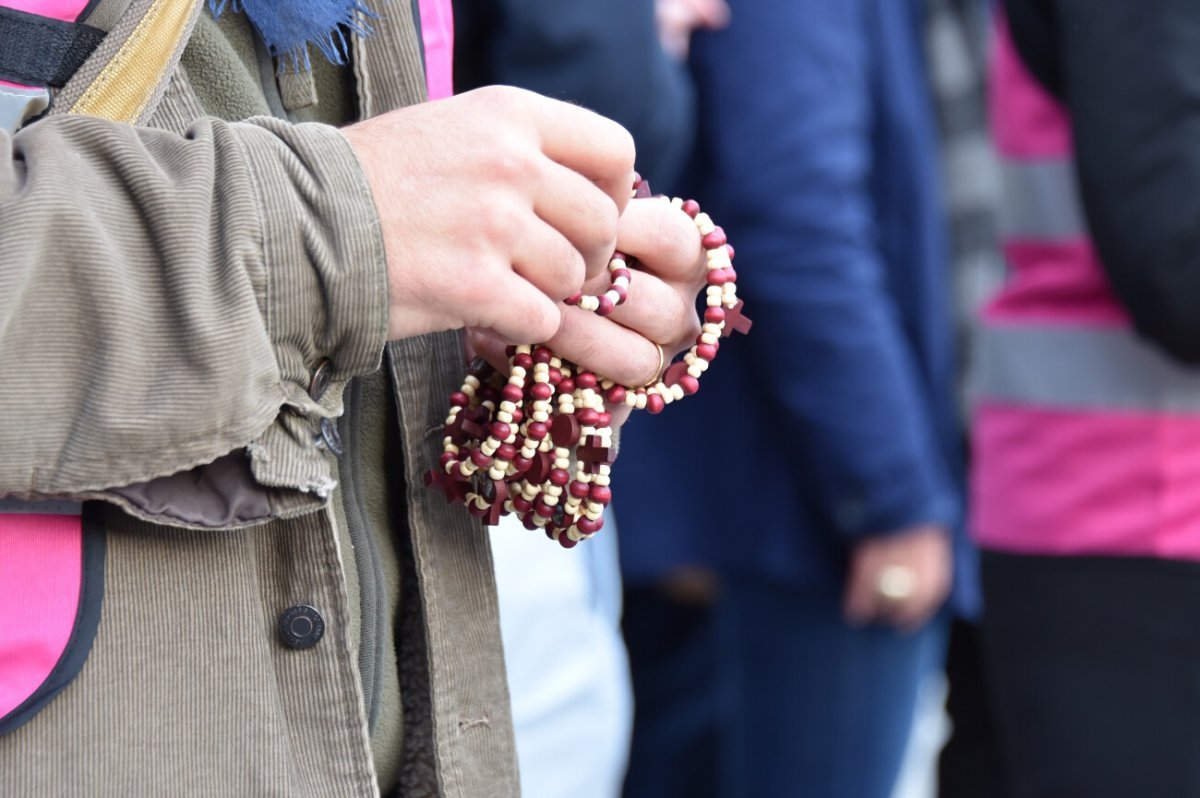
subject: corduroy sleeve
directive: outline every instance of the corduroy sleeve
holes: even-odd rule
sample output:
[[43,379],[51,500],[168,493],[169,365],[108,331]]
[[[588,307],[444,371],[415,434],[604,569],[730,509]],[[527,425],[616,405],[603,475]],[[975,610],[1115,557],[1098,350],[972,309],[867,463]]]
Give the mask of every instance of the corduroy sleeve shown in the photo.
[[[0,495],[27,498],[75,496],[108,498],[161,522],[207,527],[236,525],[304,512],[320,505],[333,485],[334,460],[320,434],[320,419],[339,415],[344,382],[378,367],[387,330],[387,273],[378,219],[364,176],[345,138],[334,128],[261,119],[232,124],[202,119],[183,136],[84,118],[55,116],[11,136],[0,136]],[[331,384],[318,401],[309,393],[313,370],[325,360],[330,364]]]

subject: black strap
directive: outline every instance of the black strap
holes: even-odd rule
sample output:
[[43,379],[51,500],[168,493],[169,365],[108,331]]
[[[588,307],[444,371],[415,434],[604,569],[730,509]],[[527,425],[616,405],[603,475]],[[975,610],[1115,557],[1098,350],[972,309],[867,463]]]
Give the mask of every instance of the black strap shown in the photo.
[[60,87],[65,84],[97,47],[105,35],[101,30],[79,23],[59,21],[7,8],[0,8],[0,78],[21,84]]

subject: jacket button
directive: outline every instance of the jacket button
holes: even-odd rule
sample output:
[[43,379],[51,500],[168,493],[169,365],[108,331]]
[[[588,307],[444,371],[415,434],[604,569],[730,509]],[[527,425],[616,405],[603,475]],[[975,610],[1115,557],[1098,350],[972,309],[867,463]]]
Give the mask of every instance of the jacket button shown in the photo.
[[320,441],[326,447],[337,457],[341,457],[344,451],[344,449],[336,423],[332,418],[324,417],[319,421],[320,435]]
[[325,393],[331,381],[333,369],[331,361],[327,359],[321,360],[313,371],[308,392],[311,398],[315,401],[319,401]]
[[288,609],[280,616],[279,625],[280,634],[285,644],[295,649],[306,649],[315,645],[323,637],[325,626],[321,615],[314,607],[307,605],[298,605]]

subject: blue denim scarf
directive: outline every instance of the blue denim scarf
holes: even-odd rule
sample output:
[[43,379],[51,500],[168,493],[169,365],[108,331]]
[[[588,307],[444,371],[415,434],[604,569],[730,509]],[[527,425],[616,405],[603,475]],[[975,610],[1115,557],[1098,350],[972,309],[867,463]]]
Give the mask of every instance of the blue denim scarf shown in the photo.
[[360,0],[209,0],[209,5],[214,17],[218,17],[230,6],[234,12],[244,12],[272,54],[280,57],[294,69],[309,67],[308,43],[314,45],[333,63],[344,64],[348,56],[347,34],[364,36],[370,33],[370,28],[355,14],[359,12],[370,18],[375,16]]

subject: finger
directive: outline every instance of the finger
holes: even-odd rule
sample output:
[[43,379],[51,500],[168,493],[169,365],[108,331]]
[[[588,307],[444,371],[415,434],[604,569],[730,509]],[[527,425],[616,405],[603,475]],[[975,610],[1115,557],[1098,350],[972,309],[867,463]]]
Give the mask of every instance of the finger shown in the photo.
[[619,124],[582,107],[529,93],[527,115],[540,134],[543,152],[553,160],[595,182],[614,202],[620,211],[629,201],[634,173],[635,149],[632,136]]
[[621,216],[617,234],[617,249],[639,259],[644,269],[668,281],[699,284],[703,282],[706,268],[699,232],[693,220],[662,197],[632,200]]
[[507,373],[510,364],[506,351],[508,344],[493,331],[481,328],[468,328],[466,332],[466,339],[468,355],[468,361],[475,356],[482,357],[491,365],[502,373]]
[[564,306],[553,300],[527,280],[513,272],[502,271],[486,289],[489,293],[489,300],[478,304],[478,315],[470,321],[471,326],[489,328],[505,341],[512,343],[534,343],[548,340],[554,337],[562,323]]
[[[694,305],[694,297],[685,298],[678,288],[650,274],[632,269],[626,302],[616,308],[609,317],[613,321],[632,329],[651,341],[672,344],[677,342],[694,340],[700,330],[700,321]],[[602,284],[595,289],[602,294],[607,286]]]
[[534,218],[517,233],[512,255],[514,270],[553,301],[561,301],[580,292],[585,280],[585,265],[583,257],[573,244],[557,230],[540,219]]
[[562,357],[574,362],[583,368],[627,386],[640,387],[659,374],[659,350],[655,344],[638,333],[610,320],[574,307],[566,307],[561,327],[550,343],[551,348]]
[[533,200],[536,214],[574,245],[583,258],[589,278],[605,272],[607,264],[615,250],[619,211],[612,199],[587,178],[555,162],[547,161]]
[[879,598],[873,582],[866,569],[852,562],[843,597],[843,614],[847,622],[853,626],[864,626],[876,619],[879,613]]

